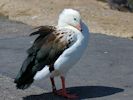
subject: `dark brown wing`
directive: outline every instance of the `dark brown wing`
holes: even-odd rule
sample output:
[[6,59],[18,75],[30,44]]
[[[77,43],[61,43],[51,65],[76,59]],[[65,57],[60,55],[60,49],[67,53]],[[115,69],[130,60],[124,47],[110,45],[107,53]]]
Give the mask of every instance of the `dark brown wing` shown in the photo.
[[40,26],[33,29],[37,30],[33,32],[29,35],[31,36],[35,35],[39,35],[35,40],[33,46],[27,50],[28,53],[32,53],[37,51],[41,46],[43,42],[43,40],[45,40],[46,39],[48,34],[50,34],[56,30],[57,29],[53,26],[49,26],[48,25],[44,26]]
[[16,87],[20,89],[23,89],[28,88],[33,81],[34,75],[44,67],[46,66],[44,65],[50,65],[50,66],[54,64],[54,63],[63,52],[68,46],[70,44],[70,40],[69,43],[66,38],[62,36],[64,35],[58,32],[60,31],[58,31],[54,28],[51,29],[51,25],[50,27],[46,26],[42,26],[35,32],[31,33],[31,35],[34,35],[39,34],[39,35],[35,41],[30,49],[28,49],[28,56],[23,63],[23,64],[14,82],[16,83]]
[[[35,40],[33,46],[28,50],[28,54],[34,56],[35,56],[35,66],[33,67],[37,67],[35,69],[41,70],[44,66],[45,65],[50,65],[54,64],[54,63],[57,59],[68,46],[70,43],[71,42],[67,40],[64,36],[61,31],[56,30],[56,28],[52,26],[42,26],[38,29],[39,30],[33,33],[39,34],[38,38]],[[45,31],[47,35],[43,35],[45,34]]]
[[33,49],[32,53],[36,55],[36,60],[39,62],[43,62],[44,64],[44,61],[46,65],[50,65],[54,63],[55,61],[62,53],[68,46],[67,47],[68,41],[60,39],[62,38],[60,37],[64,38],[61,36],[57,36],[56,31],[52,32],[51,34],[49,34],[43,38],[41,38],[36,41],[35,42],[32,47],[32,51]]
[[45,25],[47,26],[40,26],[33,29],[38,30],[36,31],[31,33],[30,36],[39,34],[40,35],[46,36],[48,34],[56,30],[57,29],[53,26],[51,26]]

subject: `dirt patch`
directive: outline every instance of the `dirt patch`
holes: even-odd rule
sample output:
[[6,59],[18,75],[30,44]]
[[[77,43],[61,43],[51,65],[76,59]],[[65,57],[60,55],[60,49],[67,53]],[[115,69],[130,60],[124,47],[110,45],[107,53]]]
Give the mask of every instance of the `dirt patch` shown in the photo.
[[0,13],[4,15],[4,16],[8,16],[10,20],[13,20],[20,21],[29,25],[35,26],[42,25],[50,24],[51,25],[56,25],[59,13],[65,8],[72,8],[76,9],[80,11],[83,18],[89,26],[92,33],[99,33],[116,36],[121,37],[129,37],[129,38],[133,37],[133,13],[125,12],[121,12],[113,10],[110,9],[107,5],[107,3],[102,2],[94,0],[50,0],[1,0],[0,3]]

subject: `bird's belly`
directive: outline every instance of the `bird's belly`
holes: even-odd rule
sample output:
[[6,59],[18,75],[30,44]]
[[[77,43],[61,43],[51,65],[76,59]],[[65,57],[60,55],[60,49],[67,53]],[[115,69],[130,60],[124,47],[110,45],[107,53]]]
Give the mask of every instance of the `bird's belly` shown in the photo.
[[61,74],[66,74],[66,73],[74,64],[78,62],[84,52],[85,48],[86,50],[87,45],[83,45],[81,44],[75,48],[71,48],[73,49],[71,50],[67,52],[67,51],[62,54],[57,60],[57,62],[56,60],[54,67],[55,65],[55,69],[59,70]]

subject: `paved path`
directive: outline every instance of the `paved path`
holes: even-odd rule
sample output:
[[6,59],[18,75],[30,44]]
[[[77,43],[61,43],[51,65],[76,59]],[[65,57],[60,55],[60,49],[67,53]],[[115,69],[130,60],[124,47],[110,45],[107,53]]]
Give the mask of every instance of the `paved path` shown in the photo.
[[[67,82],[68,90],[73,93],[77,93],[80,97],[79,100],[132,100],[133,96],[133,41],[131,40],[125,39],[108,36],[104,35],[96,34],[91,34],[90,41],[89,45],[84,55],[80,61],[72,68],[68,74],[67,78]],[[0,92],[0,96],[4,96],[1,100],[58,100],[62,100],[64,99],[57,96],[54,96],[50,93],[51,89],[51,87],[49,79],[46,79],[39,81],[36,82],[32,85],[36,87],[31,87],[29,91],[24,91],[16,90],[12,79],[9,79],[15,77],[23,61],[26,56],[26,50],[31,44],[30,42],[36,37],[28,37],[27,34],[31,31],[31,27],[24,24],[10,21],[4,19],[0,19],[0,58],[1,56],[0,65],[0,84],[0,90],[3,91],[7,91],[5,92]],[[60,82],[58,77],[56,83],[58,88],[60,88]],[[10,93],[10,97],[5,97]],[[6,81],[1,81],[4,80]]]

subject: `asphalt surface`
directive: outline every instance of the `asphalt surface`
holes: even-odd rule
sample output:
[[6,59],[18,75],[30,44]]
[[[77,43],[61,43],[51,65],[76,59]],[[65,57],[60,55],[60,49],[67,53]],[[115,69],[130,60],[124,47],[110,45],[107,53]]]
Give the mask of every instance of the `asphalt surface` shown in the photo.
[[[90,35],[90,39],[88,47],[86,51],[81,59],[70,71],[67,76],[66,83],[68,88],[67,88],[71,93],[75,93],[79,96],[79,100],[132,100],[133,98],[133,44],[133,40],[131,40],[119,38],[103,35],[92,33]],[[1,91],[8,91],[7,87],[3,88],[2,89],[2,85],[3,87],[10,84],[13,85],[13,79],[14,79],[20,68],[22,63],[26,56],[26,50],[30,47],[31,43],[35,38],[36,37],[29,37],[28,35],[31,31],[32,33],[32,28],[29,26],[22,23],[15,22],[4,19],[0,19],[0,59],[1,57],[0,64],[0,75],[2,75],[3,80],[4,80],[6,76],[8,81],[8,77],[12,81],[3,83],[1,81],[0,87]],[[19,96],[21,94],[20,90],[18,95],[16,91],[11,94],[14,96],[18,96],[17,99],[28,100],[63,100],[63,98],[56,96],[54,96],[51,92],[51,87],[49,79],[45,79],[38,81],[34,82],[33,86],[38,87],[36,88],[44,90],[41,93],[38,89],[38,94],[36,89],[32,88],[31,89],[30,93],[28,96],[26,93],[21,96]],[[56,84],[59,89],[60,87],[60,79],[56,77]],[[14,89],[15,87],[11,86],[13,87],[8,87],[10,90],[19,91]],[[10,98],[10,99],[5,96],[3,100],[15,100]],[[33,91],[36,90],[36,92],[32,94]],[[2,93],[0,93],[0,96],[2,96]]]

